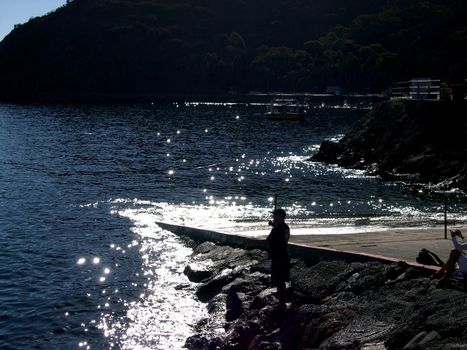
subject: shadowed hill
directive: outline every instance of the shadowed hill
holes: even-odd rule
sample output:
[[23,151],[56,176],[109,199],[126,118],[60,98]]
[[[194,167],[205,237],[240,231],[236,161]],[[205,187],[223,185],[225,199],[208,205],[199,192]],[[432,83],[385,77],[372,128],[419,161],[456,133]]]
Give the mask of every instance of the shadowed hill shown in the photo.
[[423,75],[452,80],[465,78],[467,70],[465,60],[467,21],[467,6],[460,0],[417,0],[412,2],[377,0],[259,0],[255,1],[233,0],[74,0],[50,14],[32,19],[26,24],[17,26],[0,44],[0,99],[87,99],[94,97],[177,94],[243,92],[252,90],[283,91],[321,91],[328,85],[340,85],[350,90],[381,89],[394,80]]

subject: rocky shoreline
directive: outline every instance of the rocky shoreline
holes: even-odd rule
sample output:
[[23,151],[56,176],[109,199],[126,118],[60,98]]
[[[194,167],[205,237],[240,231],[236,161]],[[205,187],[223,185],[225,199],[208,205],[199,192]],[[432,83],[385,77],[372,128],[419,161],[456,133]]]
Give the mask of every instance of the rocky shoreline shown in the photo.
[[361,120],[338,142],[323,140],[319,151],[311,160],[334,164],[348,168],[365,169],[371,174],[378,175],[385,179],[435,184],[447,188],[459,188],[467,191],[467,166],[465,162],[467,155],[467,140],[464,136],[467,132],[467,101],[394,101],[381,102]]
[[288,306],[286,310],[278,309],[275,289],[269,287],[269,261],[265,252],[260,250],[247,250],[205,242],[200,244],[192,243],[194,251],[184,271],[189,280],[197,284],[196,294],[199,300],[205,303],[210,316],[200,321],[195,327],[196,334],[188,338],[185,345],[189,350],[206,349],[362,349],[368,350],[417,349],[467,349],[467,298],[461,284],[442,289],[437,288],[427,272],[404,264],[384,264],[380,262],[359,263],[336,260],[315,262],[293,259],[291,265],[291,285],[288,289]]

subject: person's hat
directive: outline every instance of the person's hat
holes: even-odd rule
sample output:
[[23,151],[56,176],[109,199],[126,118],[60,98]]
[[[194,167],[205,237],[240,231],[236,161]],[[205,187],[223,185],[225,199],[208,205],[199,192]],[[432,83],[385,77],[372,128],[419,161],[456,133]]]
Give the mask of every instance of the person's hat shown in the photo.
[[281,208],[278,208],[273,211],[272,212],[273,215],[276,215],[284,217],[286,216],[286,214],[285,210]]

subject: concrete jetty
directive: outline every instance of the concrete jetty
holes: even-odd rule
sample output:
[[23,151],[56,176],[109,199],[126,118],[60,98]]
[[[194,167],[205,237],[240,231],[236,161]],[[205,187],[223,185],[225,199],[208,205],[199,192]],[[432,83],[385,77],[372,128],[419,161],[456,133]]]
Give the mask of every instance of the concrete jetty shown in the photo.
[[[445,262],[452,247],[451,238],[448,232],[448,239],[444,239],[444,227],[392,229],[383,231],[348,234],[315,234],[311,235],[301,234],[294,234],[292,226],[289,244],[289,251],[293,257],[319,260],[336,259],[365,262],[369,261],[396,262],[403,261],[412,266],[420,268],[437,269],[436,267],[417,264],[416,258],[420,249],[425,248],[435,253]],[[251,236],[239,232],[235,234],[204,229],[157,222],[160,227],[181,236],[186,236],[196,240],[215,242],[248,249],[266,249],[265,235]]]

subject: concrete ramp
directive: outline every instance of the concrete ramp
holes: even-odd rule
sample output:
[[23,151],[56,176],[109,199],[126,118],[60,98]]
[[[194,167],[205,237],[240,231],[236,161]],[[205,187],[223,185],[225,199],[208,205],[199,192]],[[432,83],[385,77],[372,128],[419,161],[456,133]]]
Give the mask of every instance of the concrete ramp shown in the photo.
[[[288,246],[291,256],[317,262],[321,260],[343,260],[351,262],[358,262],[379,261],[385,263],[395,263],[402,261],[414,267],[432,270],[437,270],[437,267],[418,264],[414,260],[406,259],[402,256],[388,256],[382,255],[377,249],[375,253],[369,253],[364,251],[349,249],[341,249],[335,248],[343,245],[342,241],[349,241],[349,235],[326,235],[329,243],[324,246],[310,244],[314,239],[322,245],[326,242],[325,237],[316,237],[311,235],[304,239],[304,236],[293,237],[292,235]],[[245,249],[256,249],[267,250],[267,241],[263,238],[255,238],[228,233],[160,222],[156,222],[161,228],[172,232],[180,236],[185,236],[197,241],[210,241],[215,243],[222,244]],[[400,241],[394,240],[394,232],[392,236],[383,241],[393,247],[391,251],[397,251],[398,245],[400,253],[408,250],[411,245],[421,244],[426,246],[429,241],[426,239],[421,241],[411,240],[412,243],[402,240]],[[358,248],[359,244],[364,246],[368,238],[368,234],[360,236],[356,235],[352,235],[352,240],[355,244],[349,246],[353,248]],[[388,248],[380,244],[380,251],[383,253]],[[420,249],[425,246],[415,247],[411,249]],[[448,246],[449,242],[443,242],[443,245]],[[412,236],[414,232],[409,232]],[[396,233],[401,234],[398,230]]]

